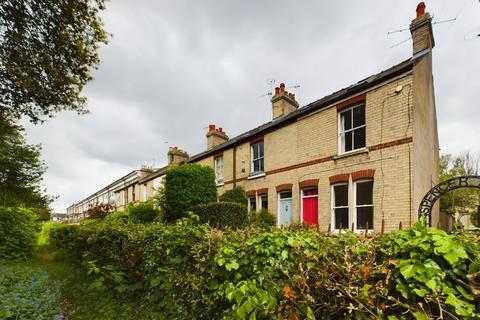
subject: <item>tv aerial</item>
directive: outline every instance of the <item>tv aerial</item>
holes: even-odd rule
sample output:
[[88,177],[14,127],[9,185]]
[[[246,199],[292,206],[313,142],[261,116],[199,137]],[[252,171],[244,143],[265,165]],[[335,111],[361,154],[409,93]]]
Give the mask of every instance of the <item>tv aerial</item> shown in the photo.
[[273,88],[276,82],[276,80],[272,78],[268,78],[266,81],[266,83],[269,87],[269,91],[266,91],[268,92],[264,94],[259,96],[259,97],[263,97],[267,96],[271,97],[273,94]]

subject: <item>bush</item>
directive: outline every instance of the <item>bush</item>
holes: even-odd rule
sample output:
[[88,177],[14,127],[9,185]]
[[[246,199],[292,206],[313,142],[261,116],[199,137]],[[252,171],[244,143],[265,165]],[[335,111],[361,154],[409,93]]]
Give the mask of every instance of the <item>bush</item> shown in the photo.
[[150,200],[145,202],[130,204],[127,209],[128,214],[132,222],[139,223],[152,223],[160,218],[160,210],[157,208],[155,208],[153,201]]
[[248,222],[247,210],[246,206],[238,203],[226,202],[218,202],[212,203],[196,206],[193,211],[195,214],[199,216],[200,222],[204,223],[208,223],[213,226],[221,228],[229,227],[234,228],[241,228],[246,226]]
[[111,205],[107,204],[100,204],[87,210],[88,219],[104,219],[107,215],[113,211],[113,207]]
[[187,216],[187,212],[192,210],[194,206],[208,203],[216,201],[216,190],[215,175],[213,169],[209,167],[196,164],[183,164],[185,165],[176,166],[166,171],[164,187],[160,195],[159,201],[161,206],[165,213],[167,220],[174,220]]
[[5,259],[23,259],[31,256],[35,245],[36,245],[36,240],[39,229],[39,225],[35,221],[36,218],[30,210],[24,208],[4,207],[0,207],[0,260]]
[[124,224],[120,225],[97,222],[76,226],[64,226],[69,232],[51,231],[66,236],[57,242],[60,247],[77,249],[75,254],[94,280],[92,289],[101,290],[107,288],[123,294],[136,290],[133,297],[139,304],[166,319],[187,319],[194,315],[195,319],[241,319],[361,319],[380,318],[393,320],[414,318],[419,319],[438,318],[443,313],[445,319],[476,318],[480,316],[480,295],[477,288],[480,284],[480,250],[477,236],[466,237],[462,234],[449,235],[437,229],[428,229],[420,225],[387,236],[357,237],[348,232],[337,237],[326,237],[313,230],[295,230],[273,228],[267,231],[256,228],[237,230],[217,230],[183,221],[175,225],[152,224],[148,225]]
[[110,223],[128,223],[130,219],[130,217],[128,213],[127,212],[115,211],[106,216],[105,218],[105,222]]
[[274,215],[267,210],[266,209],[262,209],[262,210],[255,212],[253,211],[248,214],[249,222],[252,226],[256,226],[262,228],[268,228],[276,225],[276,219]]
[[242,186],[237,186],[233,188],[233,189],[225,191],[219,198],[220,203],[221,202],[233,202],[242,204],[246,206],[248,202],[245,191]]

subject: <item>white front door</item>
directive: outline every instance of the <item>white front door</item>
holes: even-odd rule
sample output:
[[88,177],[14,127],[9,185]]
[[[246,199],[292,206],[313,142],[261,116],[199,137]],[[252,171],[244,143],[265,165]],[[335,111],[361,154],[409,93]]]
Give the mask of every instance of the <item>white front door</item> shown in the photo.
[[278,221],[277,225],[280,226],[286,226],[291,224],[292,222],[292,195],[291,191],[286,191],[288,192],[283,192],[279,193],[278,219]]

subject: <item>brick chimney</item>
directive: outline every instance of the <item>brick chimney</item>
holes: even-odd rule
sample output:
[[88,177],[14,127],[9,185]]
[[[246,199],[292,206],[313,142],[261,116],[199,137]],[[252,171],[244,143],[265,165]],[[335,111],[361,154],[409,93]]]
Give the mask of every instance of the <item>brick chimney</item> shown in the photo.
[[281,82],[280,87],[275,87],[275,93],[271,99],[272,105],[272,111],[273,119],[286,115],[298,109],[299,105],[295,99],[295,95],[286,91],[285,90],[285,84]]
[[433,34],[432,28],[431,17],[429,13],[424,11],[426,7],[424,2],[420,2],[417,6],[416,11],[416,18],[411,22],[410,26],[410,30],[412,35],[413,45],[413,55],[423,50],[433,48],[435,44]]
[[182,150],[177,147],[170,147],[168,153],[168,165],[175,164],[179,164],[185,161],[189,158],[189,154],[186,152]]
[[209,150],[216,146],[228,141],[229,138],[222,128],[216,128],[216,126],[212,124],[208,126],[208,131],[206,135],[207,139],[207,150]]

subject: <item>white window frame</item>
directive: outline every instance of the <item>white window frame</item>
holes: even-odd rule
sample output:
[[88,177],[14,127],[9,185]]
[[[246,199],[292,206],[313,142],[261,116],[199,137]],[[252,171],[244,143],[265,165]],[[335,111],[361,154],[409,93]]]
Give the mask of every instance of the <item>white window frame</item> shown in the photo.
[[[365,229],[359,229],[357,223],[357,208],[360,207],[372,207],[372,224],[367,231],[368,232],[373,232],[373,224],[375,216],[373,198],[374,188],[375,184],[373,179],[365,178],[367,179],[360,179],[353,182],[353,203],[354,211],[353,209],[354,214],[353,221],[355,224],[355,231],[365,231]],[[371,182],[373,183],[372,190],[372,204],[370,205],[357,205],[357,185],[358,183],[362,183],[364,182]]]
[[[251,159],[250,164],[251,162],[250,174],[253,175],[264,175],[265,167],[265,149],[264,140],[263,140],[252,143],[250,147],[251,155]],[[260,142],[263,146],[263,155],[262,157],[254,158],[254,148],[255,146],[260,144]],[[254,171],[254,161],[258,161],[259,160],[263,160],[263,170],[259,171]]]
[[[339,232],[340,230],[336,228],[335,213],[335,209],[340,208],[347,208],[348,210],[348,219],[350,224],[351,218],[351,191],[350,193],[351,185],[347,182],[340,182],[331,185],[331,224],[332,222],[331,229],[332,231]],[[347,206],[345,206],[335,207],[335,194],[334,187],[336,186],[340,186],[343,185],[347,185],[347,191],[348,199]],[[350,228],[350,226],[346,226],[346,230]]]
[[[354,134],[352,134],[352,150],[345,151],[345,139],[342,140],[342,137],[345,137],[345,134],[362,128],[366,128],[366,105],[365,101],[339,111],[337,114],[338,120],[338,154],[346,154],[360,150],[365,149],[366,147],[366,129],[365,130],[365,146],[355,149],[354,146]],[[365,115],[365,124],[354,128],[353,125],[353,109],[357,108],[363,106],[365,109],[364,111]],[[341,118],[341,115],[350,110],[352,110],[351,114],[351,118],[352,128],[347,130],[343,129]]]
[[[225,157],[221,156],[214,159],[215,174],[216,178],[216,184],[219,185],[223,185],[224,183],[224,158]],[[218,169],[218,164],[220,161],[221,159],[221,171],[220,173]],[[221,176],[220,174],[221,173]]]
[[[303,225],[304,218],[303,220],[303,199],[310,198],[318,198],[318,187],[307,187],[305,188],[300,190],[300,207],[301,211],[300,217],[300,221]],[[304,195],[304,191],[308,191],[309,190],[317,190],[317,194],[315,195],[306,196]],[[317,220],[319,216],[318,211],[318,206],[317,209]],[[318,220],[317,223],[318,225]]]

